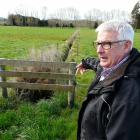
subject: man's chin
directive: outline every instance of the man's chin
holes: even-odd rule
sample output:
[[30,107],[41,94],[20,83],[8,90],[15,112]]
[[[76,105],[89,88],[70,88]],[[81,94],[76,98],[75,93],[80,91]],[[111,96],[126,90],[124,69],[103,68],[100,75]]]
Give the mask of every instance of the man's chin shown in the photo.
[[103,62],[100,62],[100,65],[104,68],[108,68],[108,67],[107,63]]

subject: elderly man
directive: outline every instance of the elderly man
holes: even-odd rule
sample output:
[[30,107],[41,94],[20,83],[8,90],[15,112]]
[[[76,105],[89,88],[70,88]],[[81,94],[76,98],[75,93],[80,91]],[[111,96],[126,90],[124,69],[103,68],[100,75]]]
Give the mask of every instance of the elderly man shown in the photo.
[[128,23],[117,21],[109,21],[101,24],[96,30],[98,32],[97,39],[94,43],[94,45],[96,48],[99,59],[91,58],[83,59],[81,63],[77,67],[77,72],[83,73],[87,69],[93,69],[96,73],[96,78],[91,84],[89,88],[87,98],[83,103],[79,114],[78,125],[77,139],[80,140],[140,140],[140,53],[133,47],[133,43],[134,33],[133,28]]

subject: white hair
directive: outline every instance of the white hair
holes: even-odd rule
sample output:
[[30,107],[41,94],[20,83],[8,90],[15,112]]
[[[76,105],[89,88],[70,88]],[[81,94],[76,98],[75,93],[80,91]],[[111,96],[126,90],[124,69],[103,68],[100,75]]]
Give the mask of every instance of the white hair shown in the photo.
[[131,41],[132,45],[131,47],[132,49],[134,38],[134,31],[132,27],[129,23],[120,21],[110,20],[112,21],[108,21],[101,24],[96,28],[96,32],[101,33],[99,32],[107,31],[111,31],[118,32],[118,39],[121,40],[127,40]]

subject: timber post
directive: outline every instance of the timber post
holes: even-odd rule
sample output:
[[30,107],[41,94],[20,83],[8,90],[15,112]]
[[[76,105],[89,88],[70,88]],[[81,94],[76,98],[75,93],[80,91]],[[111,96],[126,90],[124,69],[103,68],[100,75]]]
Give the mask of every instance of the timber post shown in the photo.
[[[73,91],[72,92],[68,92],[68,105],[71,109],[74,105],[75,93],[75,91],[76,81],[75,76],[73,80],[69,80],[69,85],[72,85],[73,87]],[[75,75],[76,69],[76,63],[73,63],[70,68],[69,70],[69,74],[71,74]]]
[[[2,96],[5,98],[9,97],[8,96],[7,92],[7,88],[6,87],[2,87]],[[6,66],[2,65],[0,67],[0,72],[5,71],[5,67]],[[6,81],[6,77],[2,76],[1,77],[1,82],[5,82]]]

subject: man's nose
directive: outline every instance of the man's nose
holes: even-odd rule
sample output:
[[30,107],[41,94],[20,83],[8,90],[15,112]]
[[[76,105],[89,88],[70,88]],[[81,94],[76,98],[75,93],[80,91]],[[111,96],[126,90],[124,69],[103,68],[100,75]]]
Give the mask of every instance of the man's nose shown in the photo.
[[99,45],[98,45],[97,49],[97,53],[104,52],[104,49],[101,44]]

